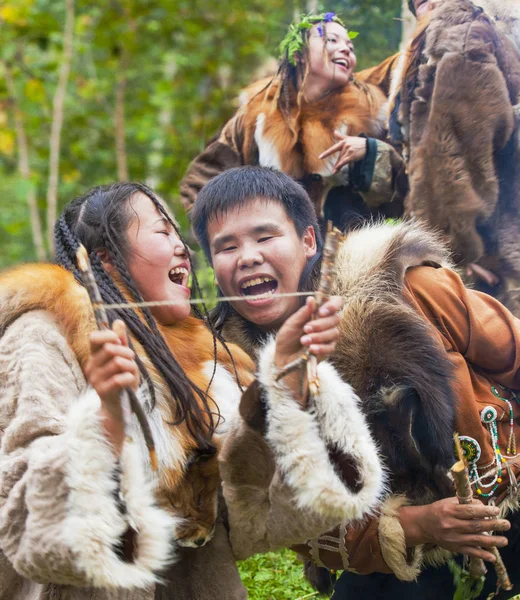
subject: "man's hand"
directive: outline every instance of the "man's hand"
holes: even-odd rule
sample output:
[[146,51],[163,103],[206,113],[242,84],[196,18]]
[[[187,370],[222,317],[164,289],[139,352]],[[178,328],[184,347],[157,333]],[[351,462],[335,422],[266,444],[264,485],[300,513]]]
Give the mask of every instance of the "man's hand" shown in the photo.
[[344,302],[341,297],[337,296],[331,298],[321,306],[318,312],[318,317],[314,320],[310,321],[316,308],[316,300],[312,297],[307,298],[306,304],[290,317],[279,330],[276,341],[275,364],[278,368],[282,368],[303,354],[307,347],[320,361],[326,359],[335,349],[339,334],[338,326],[340,322],[339,312]]
[[473,500],[472,504],[465,505],[459,504],[457,498],[447,498],[425,506],[412,506],[402,507],[399,511],[399,519],[404,531],[408,547],[423,544],[432,544],[446,549],[452,552],[477,557],[489,562],[495,562],[495,558],[488,548],[495,546],[499,548],[507,545],[507,540],[504,536],[485,535],[485,532],[503,532],[510,529],[510,522],[504,519],[495,519],[499,513],[498,507],[486,506],[478,500]]
[[332,170],[332,174],[337,173],[342,167],[351,162],[357,162],[365,158],[367,149],[367,142],[366,138],[343,135],[338,131],[334,131],[334,137],[339,141],[335,144],[319,155],[318,159],[323,159],[335,153],[339,153],[337,160]]
[[[288,364],[301,357],[307,348],[317,357],[318,361],[326,359],[335,349],[339,334],[338,326],[340,321],[339,311],[344,303],[341,297],[333,297],[320,307],[317,318],[310,321],[316,308],[316,299],[308,298],[306,304],[290,317],[284,324],[277,335],[274,362],[276,367],[282,369]],[[307,387],[308,383],[304,374],[299,369],[285,376],[283,381],[291,391],[296,400],[303,409],[307,404]],[[305,378],[302,383],[301,377]]]

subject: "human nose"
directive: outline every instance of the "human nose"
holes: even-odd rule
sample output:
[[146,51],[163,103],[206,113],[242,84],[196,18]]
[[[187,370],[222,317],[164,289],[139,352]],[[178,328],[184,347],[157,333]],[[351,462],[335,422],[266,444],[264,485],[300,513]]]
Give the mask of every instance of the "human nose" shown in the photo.
[[184,244],[181,240],[176,240],[174,250],[174,255],[180,257],[187,257],[189,254],[189,250]]
[[347,40],[343,40],[339,42],[339,45],[338,52],[345,54],[348,56],[352,53],[352,49],[348,44]]
[[243,248],[238,261],[238,267],[242,269],[249,268],[262,263],[263,262],[263,258],[261,254],[257,249],[252,246],[247,246]]

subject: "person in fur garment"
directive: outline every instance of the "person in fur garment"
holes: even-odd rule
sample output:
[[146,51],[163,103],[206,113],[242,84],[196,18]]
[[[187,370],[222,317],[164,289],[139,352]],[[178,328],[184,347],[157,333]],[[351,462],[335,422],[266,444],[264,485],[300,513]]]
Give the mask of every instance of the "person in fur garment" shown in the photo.
[[[3,273],[0,279],[0,600],[156,600],[174,597],[183,600],[242,600],[248,596],[238,576],[235,558],[301,541],[342,519],[356,519],[375,509],[383,488],[382,467],[354,394],[326,361],[319,366],[324,385],[318,404],[334,400],[345,418],[331,424],[322,413],[306,411],[291,380],[278,384],[276,371],[301,351],[302,328],[313,312],[310,300],[262,351],[256,378],[251,360],[237,347],[226,347],[202,320],[190,315],[188,279],[192,270],[188,250],[162,201],[143,184],[121,183],[96,188],[70,203],[55,226],[56,265],[25,265]],[[142,435],[136,430],[126,439],[118,396],[124,387],[133,387],[148,416],[155,442],[159,469],[151,474]],[[87,249],[103,302],[115,305],[109,312],[112,330],[97,331],[89,297],[82,284],[75,253],[80,243]],[[270,408],[264,434],[252,433],[237,410],[242,391],[239,383],[249,385],[246,395],[262,394]],[[327,303],[332,318],[312,321],[329,336],[327,344],[312,347],[321,360],[331,351],[337,337],[337,299]],[[359,468],[362,483],[354,488],[335,471],[326,449],[330,446]],[[217,509],[220,477],[218,460],[222,465],[229,524]],[[128,302],[161,300],[162,304],[136,311]],[[257,479],[255,488],[249,486],[249,471],[256,475],[271,476]],[[242,497],[254,492],[246,507]],[[362,449],[370,454],[368,462],[362,458]]]
[[[331,357],[340,375],[354,387],[384,457],[392,490],[375,516],[354,525],[343,524],[295,549],[322,567],[345,571],[336,585],[334,598],[452,598],[454,593],[453,578],[445,563],[454,554],[465,554],[493,562],[490,546],[499,546],[513,582],[520,584],[518,500],[516,444],[520,444],[518,393],[520,388],[520,321],[494,298],[465,288],[438,237],[412,221],[395,225],[376,225],[350,232],[340,247],[332,274],[332,292],[343,298],[339,342]],[[202,189],[192,211],[193,226],[224,295],[243,296],[245,301],[220,304],[213,318],[226,339],[241,346],[250,356],[257,356],[264,339],[298,309],[298,303],[278,295],[300,289],[315,289],[321,250],[320,235],[310,200],[299,186],[283,174],[258,167],[240,167],[217,176]],[[452,437],[454,430],[462,435],[469,462],[475,499],[471,506],[459,506],[447,472],[455,461]],[[251,426],[262,430],[266,409],[246,397],[241,400]],[[310,569],[324,592],[332,584],[329,570]],[[310,323],[305,329],[311,343],[325,341]],[[489,573],[485,592],[494,590],[494,572]],[[246,300],[252,294],[265,294],[265,298]],[[337,467],[346,472],[349,466],[340,460]],[[483,532],[494,530],[499,535],[487,536]],[[331,407],[331,419],[339,416]]]
[[402,202],[407,186],[403,160],[386,141],[385,118],[386,92],[379,85],[378,70],[371,70],[358,77],[354,75],[356,64],[353,32],[349,33],[339,18],[332,13],[306,17],[292,26],[281,45],[281,63],[276,76],[255,83],[242,94],[242,105],[220,133],[191,164],[180,185],[180,196],[186,211],[190,212],[198,192],[205,183],[224,170],[241,165],[258,165],[277,168],[302,183],[310,195],[318,215],[342,228],[371,215],[399,216],[402,212]]
[[394,144],[403,146],[403,155],[407,158],[410,191],[405,203],[405,214],[422,219],[446,236],[457,262],[465,267],[465,276],[480,289],[496,296],[520,317],[520,254],[518,248],[520,229],[520,185],[518,128],[520,115],[520,7],[515,0],[410,0],[410,8],[419,17],[417,30],[408,46],[393,65],[390,99],[390,135]]

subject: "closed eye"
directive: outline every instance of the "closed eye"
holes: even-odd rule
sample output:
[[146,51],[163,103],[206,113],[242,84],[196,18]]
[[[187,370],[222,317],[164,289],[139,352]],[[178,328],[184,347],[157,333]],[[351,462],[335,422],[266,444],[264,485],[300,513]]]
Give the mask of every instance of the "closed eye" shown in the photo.
[[266,236],[261,238],[257,241],[260,243],[266,241],[267,241],[273,238],[275,236]]

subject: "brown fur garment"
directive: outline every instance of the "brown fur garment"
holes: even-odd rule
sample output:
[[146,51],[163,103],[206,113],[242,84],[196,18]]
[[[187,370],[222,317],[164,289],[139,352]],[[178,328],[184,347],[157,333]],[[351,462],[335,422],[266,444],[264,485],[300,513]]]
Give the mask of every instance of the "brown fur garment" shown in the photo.
[[476,262],[485,252],[484,243],[477,229],[477,225],[490,219],[497,207],[499,192],[499,183],[496,171],[495,156],[511,137],[514,129],[513,113],[507,84],[497,62],[496,51],[499,37],[496,29],[487,17],[468,0],[455,3],[445,2],[442,11],[437,11],[428,28],[425,51],[428,63],[420,68],[419,83],[411,111],[410,195],[406,206],[408,214],[423,219],[448,237],[457,261]]

